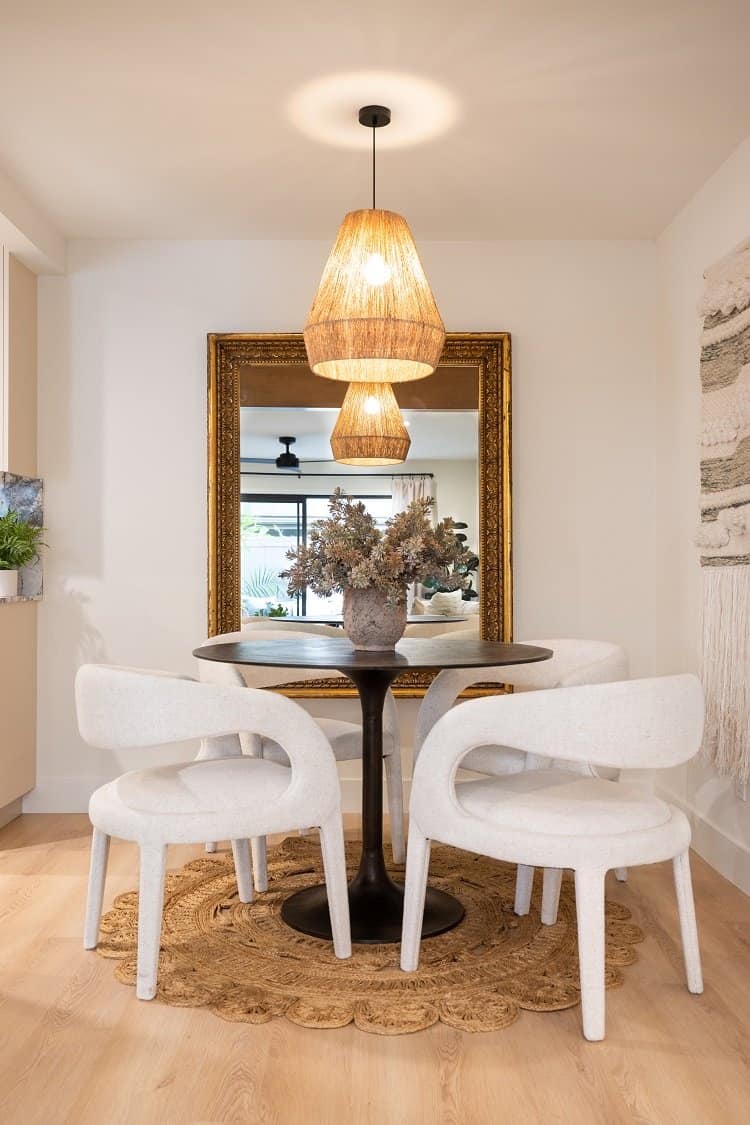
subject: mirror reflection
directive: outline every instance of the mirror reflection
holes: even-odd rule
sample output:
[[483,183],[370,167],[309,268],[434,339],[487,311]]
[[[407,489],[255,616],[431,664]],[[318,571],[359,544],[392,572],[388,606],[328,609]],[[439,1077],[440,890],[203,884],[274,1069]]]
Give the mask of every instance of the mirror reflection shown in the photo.
[[[317,618],[342,613],[342,595],[321,598],[310,591],[290,598],[280,572],[288,567],[287,551],[307,542],[312,523],[328,514],[328,498],[337,487],[362,501],[381,527],[390,516],[405,509],[413,499],[433,497],[435,521],[450,515],[461,526],[457,529],[474,555],[479,555],[478,391],[476,378],[467,377],[459,400],[454,392],[443,410],[439,386],[428,389],[436,405],[426,402],[427,394],[414,383],[402,390],[400,407],[411,445],[404,463],[379,466],[352,466],[335,461],[329,440],[339,413],[340,405],[316,405],[309,400],[320,380],[310,379],[306,403],[284,402],[284,387],[275,391],[276,403],[247,403],[253,388],[244,389],[240,412],[240,472],[241,611],[243,623],[263,615]],[[472,615],[479,623],[479,559],[475,571],[468,575],[470,586],[445,597],[439,589],[418,585],[409,592],[409,612],[415,615]],[[332,393],[343,399],[346,387],[325,382],[321,391],[329,400]]]

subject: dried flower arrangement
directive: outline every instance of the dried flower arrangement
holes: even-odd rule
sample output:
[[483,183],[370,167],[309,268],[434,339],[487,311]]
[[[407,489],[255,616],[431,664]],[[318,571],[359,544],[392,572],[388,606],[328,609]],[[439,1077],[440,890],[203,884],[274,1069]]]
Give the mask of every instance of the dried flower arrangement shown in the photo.
[[311,525],[309,543],[286,553],[293,565],[279,576],[288,579],[288,591],[291,596],[300,593],[306,588],[323,597],[350,589],[376,589],[385,593],[390,604],[405,605],[407,587],[413,582],[438,578],[445,589],[462,589],[467,580],[459,571],[471,555],[456,536],[453,519],[445,518],[433,527],[429,518],[433,500],[416,500],[407,509],[389,518],[382,533],[363,503],[336,489],[329,500],[330,516]]

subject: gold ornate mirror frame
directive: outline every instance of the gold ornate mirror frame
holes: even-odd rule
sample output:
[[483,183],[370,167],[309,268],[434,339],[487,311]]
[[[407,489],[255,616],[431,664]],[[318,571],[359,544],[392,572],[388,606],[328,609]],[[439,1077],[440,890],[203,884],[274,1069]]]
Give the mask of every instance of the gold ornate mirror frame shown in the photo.
[[[307,362],[302,334],[209,334],[208,339],[208,631],[211,636],[239,630],[241,622],[240,494],[241,490],[240,441],[241,372],[249,367],[300,370]],[[478,482],[480,502],[479,550],[480,566],[479,579],[481,634],[485,640],[512,640],[511,467],[511,342],[509,333],[449,333],[439,368],[470,369],[478,377]],[[357,695],[347,680],[328,678],[284,686],[285,693],[296,697],[336,697]],[[434,674],[413,673],[396,680],[395,691],[399,696],[418,697],[424,694]]]

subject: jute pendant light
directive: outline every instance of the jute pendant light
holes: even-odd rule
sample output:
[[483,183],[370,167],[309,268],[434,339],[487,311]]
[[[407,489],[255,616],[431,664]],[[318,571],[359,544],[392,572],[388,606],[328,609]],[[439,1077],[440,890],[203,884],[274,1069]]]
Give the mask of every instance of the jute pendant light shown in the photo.
[[371,105],[359,110],[360,123],[373,129],[373,209],[353,211],[345,216],[328,260],[303,333],[310,366],[316,375],[349,382],[400,382],[422,378],[434,372],[444,346],[445,330],[422,266],[408,224],[400,214],[375,208],[375,130],[390,123],[390,109]]
[[330,440],[335,461],[348,465],[367,466],[396,464],[405,461],[411,443],[390,383],[362,383],[351,383],[348,388]]

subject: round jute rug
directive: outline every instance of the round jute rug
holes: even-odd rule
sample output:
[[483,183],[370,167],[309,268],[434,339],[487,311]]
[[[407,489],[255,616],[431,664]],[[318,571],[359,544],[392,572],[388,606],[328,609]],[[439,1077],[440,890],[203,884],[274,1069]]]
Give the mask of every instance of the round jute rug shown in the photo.
[[[260,1024],[278,1016],[309,1028],[338,1028],[353,1022],[361,1031],[389,1035],[421,1031],[439,1021],[466,1032],[492,1031],[508,1027],[521,1010],[554,1011],[580,1003],[573,884],[564,879],[557,924],[542,926],[536,894],[528,917],[513,914],[515,867],[438,844],[432,848],[430,883],[457,896],[467,908],[464,920],[451,932],[423,941],[418,972],[405,975],[398,967],[399,945],[354,945],[351,960],[336,960],[331,944],[292,931],[280,918],[281,903],[289,893],[323,880],[320,853],[316,838],[291,837],[269,852],[269,890],[249,905],[238,900],[231,854],[208,855],[167,876],[157,997],[169,1005],[209,1007],[224,1019]],[[99,954],[119,960],[115,976],[124,983],[134,985],[137,924],[137,892],[122,894],[102,920]],[[622,968],[637,960],[634,945],[644,938],[626,907],[607,901],[606,986],[622,984]],[[360,851],[355,843],[347,845],[347,859],[354,868]],[[404,871],[393,868],[398,879]]]

